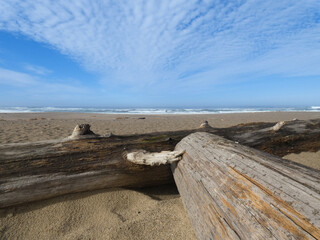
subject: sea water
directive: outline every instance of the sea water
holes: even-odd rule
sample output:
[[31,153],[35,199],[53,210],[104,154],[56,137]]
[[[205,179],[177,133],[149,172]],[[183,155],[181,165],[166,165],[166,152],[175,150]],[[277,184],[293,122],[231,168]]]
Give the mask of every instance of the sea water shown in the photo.
[[89,113],[114,114],[207,114],[230,113],[243,113],[266,112],[292,112],[297,111],[316,112],[320,112],[320,106],[311,106],[307,107],[281,107],[283,108],[275,107],[254,107],[232,108],[102,108],[80,107],[0,107],[0,113],[23,113],[56,112],[66,112]]

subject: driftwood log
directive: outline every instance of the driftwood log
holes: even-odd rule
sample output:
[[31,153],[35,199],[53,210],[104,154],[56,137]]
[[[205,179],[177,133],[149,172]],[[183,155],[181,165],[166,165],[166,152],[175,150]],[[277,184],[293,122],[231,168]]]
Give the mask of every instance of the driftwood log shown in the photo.
[[141,149],[151,152],[172,151],[180,140],[190,134],[198,131],[213,133],[246,145],[281,156],[291,153],[295,153],[303,151],[315,151],[320,150],[320,119],[306,121],[295,121],[287,122],[274,130],[275,123],[262,123],[244,124],[229,128],[218,129],[210,127],[207,123],[202,125],[200,129],[126,136],[117,136],[110,134],[106,136],[99,136],[94,134],[86,124],[78,126],[70,138],[63,140],[56,140],[32,143],[16,144],[5,144],[0,146],[0,208],[37,200],[44,199],[64,194],[110,187],[139,187],[163,184],[173,181],[170,165],[165,165],[154,167],[133,164],[126,159],[127,154],[137,149]]
[[156,167],[138,165],[125,160],[126,153],[129,149],[138,148],[145,149],[149,151],[160,151],[164,149],[172,150],[171,142],[164,139],[161,141],[154,140],[154,135],[147,138],[142,138],[113,136],[108,138],[94,138],[66,141],[59,141],[41,142],[26,144],[12,144],[0,147],[1,160],[0,169],[0,207],[5,207],[32,201],[44,199],[65,194],[104,188],[119,187],[142,187],[168,183],[173,181],[172,175],[169,165],[163,165]]
[[198,239],[320,239],[320,171],[305,167],[261,151],[250,148],[208,133],[194,133],[183,139],[176,147],[176,151],[186,151],[181,161],[172,164],[173,175],[180,194]]

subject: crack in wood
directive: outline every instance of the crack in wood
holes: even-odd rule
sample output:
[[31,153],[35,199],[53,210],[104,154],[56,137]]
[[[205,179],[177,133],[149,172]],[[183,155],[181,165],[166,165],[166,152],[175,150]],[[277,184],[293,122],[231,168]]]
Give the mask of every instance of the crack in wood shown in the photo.
[[[277,197],[268,189],[263,186],[253,179],[246,175],[240,172],[234,168],[230,167],[233,171],[247,180],[264,192],[274,200],[277,204],[281,206],[281,208],[277,207],[278,210],[294,223],[306,232],[316,239],[320,239],[320,230],[312,224],[306,220],[307,218],[300,213],[295,210],[292,206],[283,200]],[[290,228],[290,229],[293,233],[293,230],[298,237],[300,235],[298,232],[294,231],[294,229]],[[288,212],[282,211],[282,208],[287,210]],[[291,215],[287,213],[289,212],[293,215]],[[281,225],[285,227],[285,226],[286,225],[282,224]],[[281,223],[283,222],[279,221],[277,222]]]

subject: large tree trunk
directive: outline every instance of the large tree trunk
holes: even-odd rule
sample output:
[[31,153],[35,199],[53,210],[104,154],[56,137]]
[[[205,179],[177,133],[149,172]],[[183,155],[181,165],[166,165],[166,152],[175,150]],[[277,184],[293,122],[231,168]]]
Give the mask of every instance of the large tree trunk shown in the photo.
[[320,239],[320,171],[305,167],[283,159],[236,143],[208,133],[194,133],[183,139],[176,147],[177,151],[186,151],[181,161],[172,164],[173,175],[180,194],[198,239],[314,239]]
[[[274,123],[256,123],[236,126],[231,128],[217,129],[205,125],[200,129],[171,132],[154,133],[141,135],[100,137],[95,135],[84,125],[80,125],[68,141],[55,140],[43,142],[19,144],[7,144],[0,146],[0,207],[4,207],[37,200],[58,196],[63,194],[109,187],[146,186],[163,184],[173,181],[170,166],[159,166],[155,167],[145,166],[138,166],[129,162],[122,156],[135,149],[143,149],[151,152],[172,151],[178,142],[187,135],[199,131],[211,132],[265,151],[270,151],[281,156],[285,153],[314,150],[320,150],[320,119],[309,121],[296,121],[288,122],[278,131],[271,129]],[[80,135],[87,131],[87,135]]]
[[0,207],[4,207],[32,201],[44,199],[69,193],[105,188],[118,187],[140,187],[164,184],[173,181],[172,174],[169,165],[164,165],[156,167],[137,165],[126,160],[123,156],[129,150],[135,148],[142,148],[151,151],[160,151],[163,149],[172,150],[173,147],[170,142],[165,139],[153,142],[153,140],[148,138],[140,139],[142,138],[122,137],[113,136],[108,138],[95,138],[67,141],[55,141],[29,144],[9,145],[0,147],[1,160],[0,169]]

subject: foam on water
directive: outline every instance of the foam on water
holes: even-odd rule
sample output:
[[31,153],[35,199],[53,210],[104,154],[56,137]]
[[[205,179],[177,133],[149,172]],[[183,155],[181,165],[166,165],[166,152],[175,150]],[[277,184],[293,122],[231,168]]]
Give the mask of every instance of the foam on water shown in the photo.
[[276,108],[269,107],[247,108],[113,108],[100,108],[68,107],[0,107],[0,113],[21,113],[44,112],[67,112],[90,113],[113,114],[203,114],[226,113],[239,113],[262,112],[272,112],[277,111],[284,112],[299,111],[320,112],[320,106],[311,106],[309,107],[304,107]]

